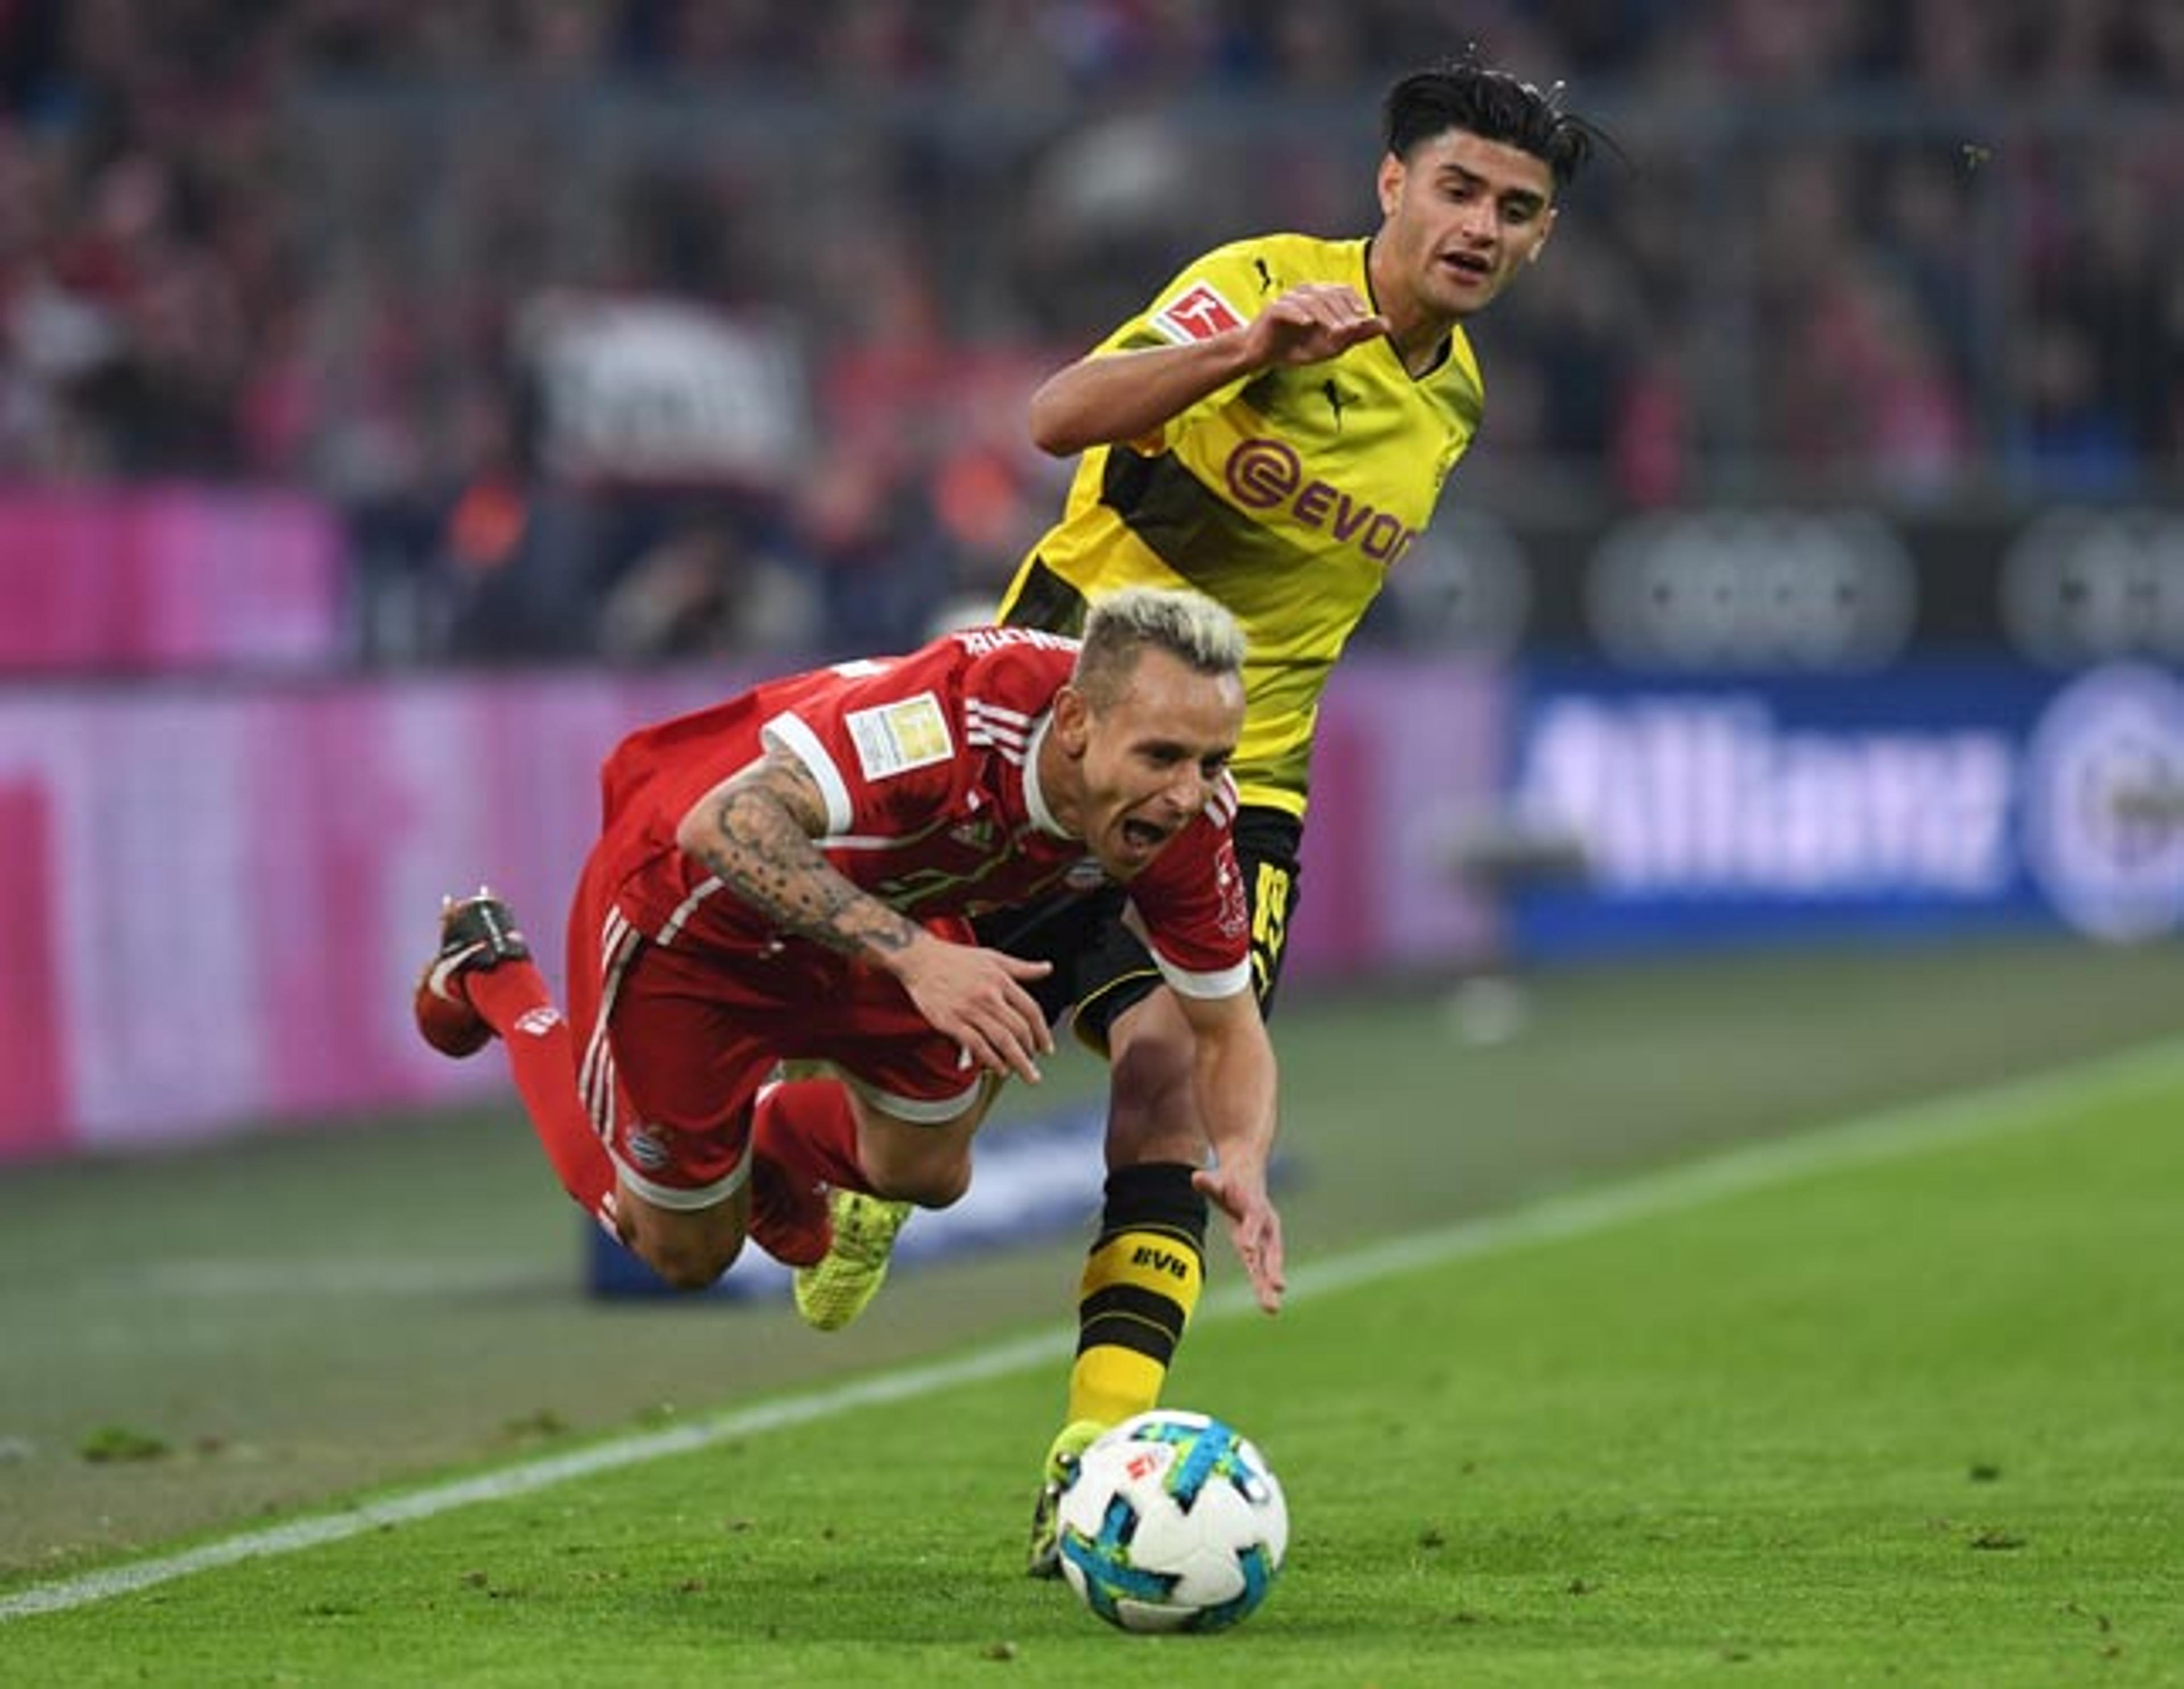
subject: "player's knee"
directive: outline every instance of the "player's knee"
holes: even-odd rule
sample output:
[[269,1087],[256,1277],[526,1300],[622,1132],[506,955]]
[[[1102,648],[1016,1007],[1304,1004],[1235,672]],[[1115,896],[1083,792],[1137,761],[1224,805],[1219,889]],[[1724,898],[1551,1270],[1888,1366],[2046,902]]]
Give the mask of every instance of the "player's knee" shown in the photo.
[[1186,1026],[1148,1020],[1114,1043],[1111,1053],[1109,1134],[1110,1161],[1197,1160],[1203,1144],[1203,1132],[1198,1120],[1195,1088],[1195,1043]]
[[945,1208],[957,1203],[967,1193],[971,1184],[972,1168],[968,1157],[960,1157],[929,1171],[918,1193],[913,1199],[920,1207],[930,1209]]
[[882,1169],[868,1168],[881,1195],[892,1200],[910,1201],[926,1209],[946,1208],[959,1201],[969,1189],[972,1166],[968,1154],[930,1155],[905,1159]]
[[972,1176],[968,1161],[921,1168],[902,1181],[894,1194],[898,1200],[906,1200],[925,1209],[943,1209],[956,1204],[967,1191]]
[[1124,1091],[1156,1105],[1179,1092],[1188,1095],[1193,1081],[1196,1042],[1188,1025],[1176,1014],[1162,1014],[1150,999],[1117,1020],[1111,1036],[1111,1087],[1117,1092]]
[[710,1287],[732,1266],[740,1253],[742,1240],[739,1237],[727,1241],[706,1237],[655,1240],[642,1252],[648,1264],[667,1285],[679,1291],[698,1291]]
[[1187,1045],[1179,1051],[1165,1040],[1134,1045],[1117,1056],[1111,1070],[1111,1092],[1125,1106],[1155,1114],[1191,1102],[1193,1081],[1191,1053]]

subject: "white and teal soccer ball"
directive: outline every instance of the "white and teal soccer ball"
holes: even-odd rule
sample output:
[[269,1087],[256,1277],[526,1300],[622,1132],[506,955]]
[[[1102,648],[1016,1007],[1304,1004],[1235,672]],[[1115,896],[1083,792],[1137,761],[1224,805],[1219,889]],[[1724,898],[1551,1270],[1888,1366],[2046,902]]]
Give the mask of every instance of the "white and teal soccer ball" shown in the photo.
[[1259,1451],[1231,1426],[1200,1413],[1162,1409],[1138,1415],[1106,1431],[1084,1451],[1078,1470],[1058,1502],[1060,1564],[1066,1580],[1095,1614],[1128,1631],[1216,1630],[1238,1623],[1262,1604],[1283,1561],[1289,1533],[1284,1491]]

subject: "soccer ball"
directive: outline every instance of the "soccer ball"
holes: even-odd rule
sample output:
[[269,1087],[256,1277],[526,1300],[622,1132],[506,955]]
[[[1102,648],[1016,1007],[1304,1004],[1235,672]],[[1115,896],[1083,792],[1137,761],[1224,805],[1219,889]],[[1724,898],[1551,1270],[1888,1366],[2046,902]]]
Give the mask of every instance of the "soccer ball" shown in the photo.
[[1139,1414],[1107,1430],[1084,1450],[1076,1474],[1058,1501],[1060,1564],[1066,1580],[1095,1614],[1124,1630],[1134,1631],[1217,1630],[1240,1622],[1262,1603],[1283,1561],[1289,1530],[1284,1491],[1258,1450],[1229,1425],[1200,1413],[1162,1409]]

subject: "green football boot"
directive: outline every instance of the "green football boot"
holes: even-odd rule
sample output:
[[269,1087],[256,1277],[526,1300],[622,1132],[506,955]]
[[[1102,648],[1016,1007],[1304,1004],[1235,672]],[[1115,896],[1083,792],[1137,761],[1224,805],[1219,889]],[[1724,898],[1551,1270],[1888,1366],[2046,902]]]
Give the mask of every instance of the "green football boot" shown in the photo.
[[814,1265],[799,1268],[794,1274],[794,1296],[799,1313],[807,1325],[822,1331],[838,1331],[861,1316],[884,1282],[897,1236],[911,1212],[912,1205],[838,1188],[832,1192],[829,1203],[833,1235],[827,1253]]
[[1093,1420],[1077,1420],[1065,1426],[1055,1439],[1048,1452],[1034,1507],[1027,1556],[1026,1575],[1040,1579],[1053,1579],[1061,1576],[1058,1509],[1061,1497],[1075,1478],[1083,1451],[1108,1427]]

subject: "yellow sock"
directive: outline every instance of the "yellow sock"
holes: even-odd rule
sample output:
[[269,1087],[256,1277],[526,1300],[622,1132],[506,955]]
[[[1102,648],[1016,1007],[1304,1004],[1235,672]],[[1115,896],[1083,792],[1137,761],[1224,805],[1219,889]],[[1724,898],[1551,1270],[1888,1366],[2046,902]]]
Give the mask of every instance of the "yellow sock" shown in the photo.
[[1110,1181],[1105,1225],[1088,1258],[1080,1286],[1078,1348],[1070,1377],[1067,1419],[1110,1424],[1157,1405],[1167,1372],[1201,1293],[1203,1275],[1202,1198],[1195,1213],[1177,1208],[1178,1189],[1193,1199],[1187,1168],[1125,1168]]

